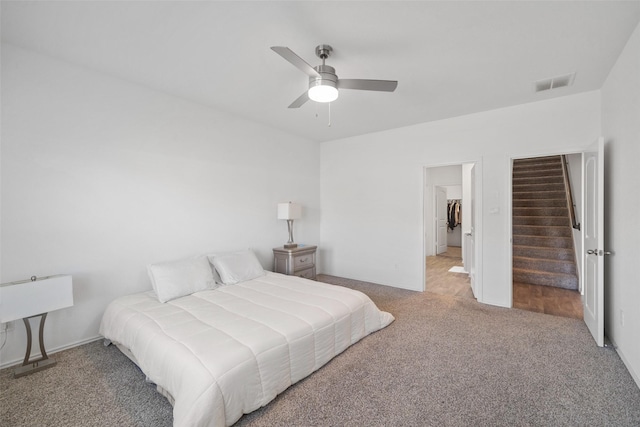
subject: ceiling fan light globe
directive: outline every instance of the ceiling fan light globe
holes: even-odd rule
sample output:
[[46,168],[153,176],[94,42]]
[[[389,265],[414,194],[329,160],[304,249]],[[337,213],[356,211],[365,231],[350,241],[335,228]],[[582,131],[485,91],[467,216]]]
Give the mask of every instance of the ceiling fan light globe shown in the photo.
[[322,85],[318,85],[310,87],[308,91],[308,98],[316,102],[325,103],[335,101],[338,97],[338,91],[335,87],[328,85],[320,84]]

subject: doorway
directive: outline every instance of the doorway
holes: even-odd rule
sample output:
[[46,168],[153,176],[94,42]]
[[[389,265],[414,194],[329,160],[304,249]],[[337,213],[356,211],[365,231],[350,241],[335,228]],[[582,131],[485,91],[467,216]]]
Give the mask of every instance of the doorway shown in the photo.
[[424,167],[424,211],[425,291],[467,298],[477,298],[480,289],[475,260],[477,259],[475,243],[478,233],[475,205],[476,162]]
[[580,279],[582,244],[582,235],[580,230],[582,183],[582,157],[580,153],[572,153],[512,159],[512,182],[511,189],[512,211],[511,219],[512,273],[512,307],[521,309],[566,317],[579,318],[583,316]]

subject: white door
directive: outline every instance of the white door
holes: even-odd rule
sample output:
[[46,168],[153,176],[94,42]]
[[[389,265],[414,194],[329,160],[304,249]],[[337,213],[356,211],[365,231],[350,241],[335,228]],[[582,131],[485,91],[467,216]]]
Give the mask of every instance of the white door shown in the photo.
[[584,320],[599,347],[604,345],[604,212],[604,141],[601,136],[598,141],[583,153],[583,173],[584,229],[583,259],[584,273],[584,289],[583,302]]
[[447,197],[446,188],[440,187],[436,187],[436,254],[440,254],[447,251],[447,215],[448,211],[447,206]]

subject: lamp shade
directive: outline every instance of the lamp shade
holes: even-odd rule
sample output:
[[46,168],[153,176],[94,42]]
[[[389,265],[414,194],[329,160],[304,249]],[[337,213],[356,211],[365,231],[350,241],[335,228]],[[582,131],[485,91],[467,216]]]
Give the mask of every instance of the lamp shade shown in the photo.
[[0,324],[37,315],[68,307],[73,306],[72,275],[58,275],[39,278],[33,281],[27,280],[0,284]]
[[297,219],[301,218],[302,209],[301,205],[290,202],[285,203],[279,203],[278,206],[278,216],[277,214],[278,219],[289,220]]

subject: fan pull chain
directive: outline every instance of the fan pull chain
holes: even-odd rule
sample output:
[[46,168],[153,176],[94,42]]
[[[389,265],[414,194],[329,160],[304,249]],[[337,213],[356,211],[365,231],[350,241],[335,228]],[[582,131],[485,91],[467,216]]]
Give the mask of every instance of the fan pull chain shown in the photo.
[[329,102],[328,105],[328,122],[327,126],[330,127],[331,127],[331,102]]

